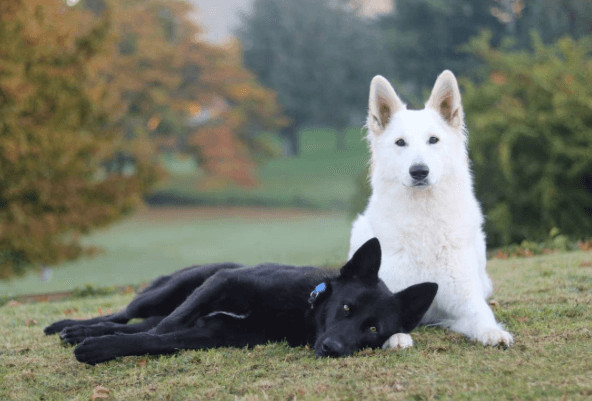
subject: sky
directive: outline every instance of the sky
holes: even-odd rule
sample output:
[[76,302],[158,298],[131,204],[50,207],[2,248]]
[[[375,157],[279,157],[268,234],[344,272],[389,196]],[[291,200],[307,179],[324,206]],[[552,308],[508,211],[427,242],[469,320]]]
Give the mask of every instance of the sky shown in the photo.
[[190,0],[195,6],[197,10],[197,17],[200,24],[205,31],[204,38],[209,41],[216,43],[224,43],[232,34],[232,29],[239,23],[239,14],[240,10],[248,10],[253,0]]

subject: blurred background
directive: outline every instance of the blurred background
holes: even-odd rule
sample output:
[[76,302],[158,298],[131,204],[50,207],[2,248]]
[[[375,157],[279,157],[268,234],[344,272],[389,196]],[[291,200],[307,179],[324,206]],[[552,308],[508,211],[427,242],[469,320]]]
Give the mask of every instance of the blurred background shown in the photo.
[[367,180],[368,151],[363,137],[369,82],[376,73],[387,77],[411,108],[422,108],[438,73],[449,68],[460,78],[477,193],[487,216],[486,227],[490,249],[522,249],[532,253],[575,247],[578,240],[592,236],[592,4],[590,0],[4,0],[0,1],[0,296],[69,290],[91,284],[98,287],[136,284],[191,264],[221,261],[237,261],[252,264],[265,261],[336,266],[346,258],[351,220],[364,208],[369,191]]

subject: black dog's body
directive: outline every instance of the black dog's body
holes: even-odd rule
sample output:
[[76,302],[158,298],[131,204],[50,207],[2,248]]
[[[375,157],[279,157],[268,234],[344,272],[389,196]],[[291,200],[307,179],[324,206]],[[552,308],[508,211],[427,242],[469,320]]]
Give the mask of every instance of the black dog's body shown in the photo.
[[[270,264],[248,267],[229,263],[190,267],[155,280],[124,309],[112,315],[81,321],[65,320],[54,323],[45,329],[46,335],[60,332],[63,339],[71,344],[80,343],[74,352],[79,361],[94,364],[125,355],[164,354],[183,349],[200,349],[224,346],[251,346],[272,341],[286,341],[293,346],[314,344],[318,356],[335,356],[346,355],[364,347],[380,347],[393,333],[410,331],[417,325],[435,296],[437,285],[432,283],[419,284],[393,295],[377,276],[380,259],[380,249],[377,239],[372,239],[337,273],[311,267],[298,267]],[[145,318],[142,323],[126,324],[132,318]]]

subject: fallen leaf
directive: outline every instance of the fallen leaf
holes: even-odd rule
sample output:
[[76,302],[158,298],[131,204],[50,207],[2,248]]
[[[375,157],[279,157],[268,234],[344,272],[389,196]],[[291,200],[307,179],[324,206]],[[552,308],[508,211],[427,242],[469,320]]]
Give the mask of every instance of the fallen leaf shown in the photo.
[[66,315],[70,315],[78,312],[78,309],[76,308],[69,308],[71,309],[66,309],[62,312]]
[[588,240],[583,242],[581,241],[578,242],[578,245],[582,251],[588,251],[592,250],[592,240]]
[[15,300],[10,300],[6,305],[9,307],[16,307],[21,305],[23,304]]
[[494,307],[494,309],[499,307],[499,303],[495,300],[491,300],[490,299],[489,304],[493,309]]
[[98,399],[108,399],[110,396],[110,390],[107,388],[100,385],[98,386],[97,386],[93,389],[93,393],[91,397],[91,401]]
[[520,322],[526,322],[530,321],[530,318],[528,317],[519,317],[516,319]]
[[27,319],[25,322],[25,326],[31,326],[38,325],[39,322],[37,320],[33,319]]
[[32,370],[23,370],[21,373],[21,377],[25,379],[33,379],[35,376]]
[[147,360],[145,359],[141,359],[137,361],[137,366],[140,367],[145,367],[147,363]]
[[580,263],[579,267],[591,267],[592,265],[592,261],[588,260],[585,260]]

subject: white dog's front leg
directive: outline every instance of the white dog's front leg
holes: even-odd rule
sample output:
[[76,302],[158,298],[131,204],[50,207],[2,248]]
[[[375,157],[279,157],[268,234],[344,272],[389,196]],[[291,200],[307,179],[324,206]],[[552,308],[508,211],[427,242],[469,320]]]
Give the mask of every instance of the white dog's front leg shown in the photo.
[[452,322],[449,327],[454,331],[462,333],[474,340],[478,341],[487,346],[495,346],[500,345],[511,346],[514,341],[512,335],[501,327],[495,320],[493,313],[484,299],[473,299],[465,304],[466,308],[462,311],[465,312],[457,319]]
[[413,342],[412,338],[409,334],[405,333],[396,333],[389,338],[382,346],[383,349],[391,349],[395,350],[409,348],[413,346]]

